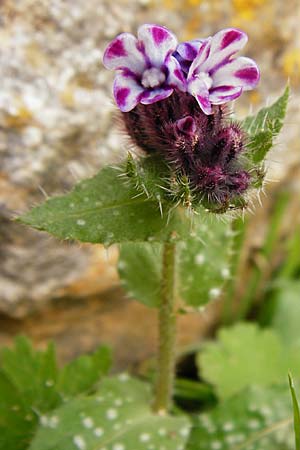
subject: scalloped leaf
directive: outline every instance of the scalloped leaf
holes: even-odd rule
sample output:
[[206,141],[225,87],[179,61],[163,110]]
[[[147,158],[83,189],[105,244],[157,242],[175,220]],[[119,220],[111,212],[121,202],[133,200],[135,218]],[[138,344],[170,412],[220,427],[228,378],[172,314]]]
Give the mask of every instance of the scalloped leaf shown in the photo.
[[33,349],[29,340],[21,336],[15,339],[15,344],[13,348],[5,348],[1,350],[0,367],[0,450],[23,450],[27,448],[38,424],[38,414],[47,412],[57,407],[65,400],[66,396],[75,395],[93,389],[103,375],[107,373],[110,365],[110,356],[107,349],[101,346],[94,354],[82,356],[66,365],[60,372],[57,367],[54,346],[50,343],[45,351],[37,351]]
[[96,351],[89,355],[83,355],[65,365],[60,371],[57,384],[57,390],[67,396],[74,396],[77,394],[86,392],[95,387],[103,375],[107,374],[111,366],[112,361],[110,349],[104,347],[100,347]]
[[210,413],[199,416],[195,421],[186,450],[294,450],[293,420],[291,408],[291,403],[287,385],[266,388],[258,387],[252,387],[238,394],[222,403]]
[[151,399],[151,393],[148,385],[135,379],[129,378],[125,373],[117,377],[108,379],[102,381],[100,391],[93,396],[79,398],[70,402],[54,411],[49,415],[40,417],[40,427],[31,445],[29,450],[94,450],[98,449],[117,450],[139,450],[165,448],[166,450],[183,449],[189,433],[189,420],[185,417],[160,416],[153,414],[149,406]]
[[247,117],[241,124],[244,129],[246,130],[249,135],[248,154],[249,158],[256,164],[262,162],[273,145],[274,138],[278,135],[283,125],[287,107],[290,89],[288,85],[281,96],[271,106],[263,108],[255,115]]
[[197,362],[201,375],[214,386],[219,397],[223,399],[229,397],[235,393],[252,384],[264,385],[266,386],[285,381],[287,373],[291,369],[296,373],[300,373],[300,346],[289,348],[284,345],[279,336],[272,329],[260,329],[257,325],[248,323],[240,323],[229,328],[224,328],[218,331],[217,341],[204,344],[203,350],[197,355]]
[[[194,216],[193,230],[187,240],[178,243],[177,250],[177,279],[179,295],[185,305],[197,308],[202,306],[220,295],[225,281],[231,276],[228,262],[231,239],[229,235],[229,225],[214,218],[208,223],[203,223],[200,216]],[[158,307],[160,298],[162,245],[158,244],[139,243],[135,244],[130,243],[121,245],[119,263],[119,273],[124,286],[130,296],[151,307]]]
[[157,200],[148,198],[146,194],[139,193],[130,183],[124,172],[124,164],[119,167],[104,167],[95,177],[79,182],[69,194],[52,198],[48,200],[43,204],[34,208],[16,220],[39,230],[46,231],[61,239],[74,239],[83,242],[110,244],[131,241],[145,241],[149,240],[163,241],[171,236],[175,239],[186,235],[189,231],[189,221],[184,212],[173,209],[162,215]]

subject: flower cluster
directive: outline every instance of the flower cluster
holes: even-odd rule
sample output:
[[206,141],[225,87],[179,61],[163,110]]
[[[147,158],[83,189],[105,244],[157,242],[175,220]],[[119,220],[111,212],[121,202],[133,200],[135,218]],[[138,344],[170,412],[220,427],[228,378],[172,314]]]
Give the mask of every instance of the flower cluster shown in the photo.
[[107,68],[117,71],[113,89],[116,102],[121,111],[126,112],[131,111],[139,102],[146,105],[160,101],[170,96],[175,90],[188,93],[195,97],[200,107],[205,114],[212,114],[212,105],[220,105],[239,97],[243,91],[253,89],[259,81],[259,71],[255,61],[245,57],[234,57],[238,51],[242,49],[247,41],[247,35],[239,30],[231,28],[219,31],[212,37],[182,43],[178,45],[175,35],[164,27],[151,24],[145,24],[138,28],[137,38],[130,33],[123,33],[118,36],[108,45],[103,58],[104,64]]
[[236,57],[236,53],[247,43],[247,35],[241,31],[231,28],[220,31],[212,37],[185,42],[178,45],[176,37],[163,26],[145,24],[138,29],[138,39],[129,33],[124,33],[116,37],[108,46],[104,55],[104,63],[106,67],[117,71],[113,91],[118,106],[123,114],[123,118],[127,131],[133,142],[147,154],[159,156],[170,168],[170,186],[173,180],[188,180],[188,188],[194,203],[201,204],[212,211],[225,212],[229,207],[242,208],[246,205],[244,196],[252,182],[252,172],[247,162],[245,149],[247,137],[238,124],[228,119],[226,104],[241,95],[242,91],[254,88],[259,81],[259,71],[255,61],[245,57]]
[[245,147],[246,137],[245,133],[238,124],[228,120],[228,113],[225,105],[214,106],[212,115],[203,114],[195,98],[191,95],[176,92],[165,101],[146,106],[141,104],[128,113],[122,114],[127,131],[134,143],[149,155],[159,155],[172,169],[174,175],[179,180],[183,176],[188,178],[192,203],[197,204],[201,203],[207,208],[216,212],[224,212],[230,207],[238,208],[244,206],[245,202],[242,197],[250,186],[251,180],[250,172],[245,167]]

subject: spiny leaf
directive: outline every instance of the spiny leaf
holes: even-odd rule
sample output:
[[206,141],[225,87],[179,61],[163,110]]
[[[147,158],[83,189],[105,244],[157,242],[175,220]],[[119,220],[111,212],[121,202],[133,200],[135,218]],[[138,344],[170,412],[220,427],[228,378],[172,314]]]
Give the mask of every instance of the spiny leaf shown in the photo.
[[277,383],[283,382],[289,369],[292,369],[300,372],[300,348],[287,348],[282,342],[279,336],[273,331],[269,329],[260,329],[254,324],[241,323],[229,328],[221,329],[218,334],[218,338],[216,342],[209,342],[205,344],[203,350],[198,354],[197,361],[200,372],[204,378],[215,386],[218,396],[224,399],[252,384],[268,386]]
[[[208,223],[203,223],[201,216],[194,218],[193,230],[189,238],[178,244],[176,252],[177,270],[178,277],[177,282],[179,294],[183,304],[197,308],[220,295],[224,282],[230,275],[228,260],[231,238],[228,234],[229,225],[221,222],[214,218]],[[152,245],[145,243],[133,244],[129,243],[121,245],[119,264],[119,272],[125,288],[131,296],[150,307],[157,307],[159,304],[161,280],[162,249],[161,244]]]
[[278,135],[283,125],[289,96],[289,89],[288,85],[282,95],[271,106],[263,108],[254,116],[248,116],[242,123],[242,127],[249,133],[248,156],[255,164],[262,162],[270,148],[272,147],[274,138]]
[[292,398],[294,415],[294,424],[295,438],[296,450],[300,450],[300,413],[299,406],[295,390],[295,388],[291,374],[288,374],[289,384]]
[[138,192],[145,194],[149,198],[156,200],[157,203],[162,205],[162,200],[167,200],[168,188],[167,179],[168,181],[170,169],[164,160],[160,157],[156,155],[152,155],[135,160],[129,152],[126,167],[126,172],[131,182]]
[[252,387],[238,394],[222,403],[210,413],[199,416],[195,421],[186,450],[294,450],[294,440],[292,426],[292,417],[288,390],[286,385],[266,388],[258,387]]
[[98,449],[117,450],[145,449],[146,448],[157,449],[163,447],[167,450],[183,448],[189,432],[189,421],[184,417],[160,416],[153,414],[149,406],[151,396],[147,385],[135,379],[131,379],[125,375],[114,378],[103,380],[99,392],[92,396],[78,398],[59,408],[47,416],[42,416],[40,420],[41,425],[31,445],[29,450],[94,450]]
[[130,241],[165,240],[172,234],[173,237],[179,237],[189,232],[189,226],[188,221],[183,211],[179,213],[177,210],[167,211],[162,216],[157,200],[150,199],[144,194],[140,194],[130,183],[124,172],[124,168],[122,164],[119,168],[105,167],[93,178],[80,182],[71,193],[63,196],[55,197],[49,200],[20,217],[17,220],[34,228],[48,232],[62,239],[74,239],[84,242],[110,244]]

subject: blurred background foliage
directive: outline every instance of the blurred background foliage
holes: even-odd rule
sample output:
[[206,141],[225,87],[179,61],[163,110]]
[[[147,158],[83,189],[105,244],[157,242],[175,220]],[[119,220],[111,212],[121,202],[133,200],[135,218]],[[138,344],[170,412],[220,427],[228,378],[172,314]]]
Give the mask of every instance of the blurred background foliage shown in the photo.
[[[228,281],[227,294],[213,302],[204,312],[181,315],[179,322],[179,342],[187,356],[191,344],[213,334],[219,324],[227,325],[239,320],[251,319],[280,330],[284,340],[296,339],[300,313],[300,201],[299,125],[300,113],[300,36],[299,31],[300,7],[296,0],[283,3],[279,0],[190,0],[136,1],[114,0],[3,0],[0,4],[0,39],[2,44],[0,59],[0,345],[10,344],[15,334],[24,333],[31,337],[36,347],[44,347],[50,338],[57,342],[59,361],[66,361],[83,352],[91,352],[102,342],[113,347],[116,367],[141,367],[141,361],[153,355],[156,339],[156,314],[141,304],[127,299],[121,287],[116,267],[118,255],[116,248],[64,243],[10,221],[13,216],[51,195],[69,190],[77,180],[94,174],[105,164],[122,160],[129,145],[116,119],[117,113],[111,97],[112,74],[103,68],[101,61],[104,48],[115,35],[124,31],[135,32],[138,25],[144,22],[160,23],[172,29],[181,40],[210,35],[222,28],[233,26],[244,29],[250,37],[244,54],[256,59],[261,69],[262,77],[258,89],[245,95],[235,103],[236,116],[240,118],[270,102],[280,94],[288,78],[292,87],[286,124],[268,161],[268,181],[259,199],[254,199],[249,212],[233,223],[236,253],[231,257],[236,276]],[[192,377],[196,370],[192,364],[189,369]]]

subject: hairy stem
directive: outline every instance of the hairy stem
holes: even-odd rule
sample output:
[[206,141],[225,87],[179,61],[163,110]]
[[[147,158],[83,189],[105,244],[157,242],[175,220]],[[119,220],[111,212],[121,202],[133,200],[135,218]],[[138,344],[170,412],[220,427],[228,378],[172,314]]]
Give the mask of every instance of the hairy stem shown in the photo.
[[174,378],[175,374],[175,354],[176,332],[176,312],[175,308],[176,290],[175,270],[176,262],[176,246],[174,243],[166,242],[163,248],[162,275],[161,288],[161,301],[159,311],[159,342],[158,365],[158,371],[155,389],[155,397],[153,407],[154,411],[160,414],[165,414],[169,410],[171,402]]

